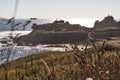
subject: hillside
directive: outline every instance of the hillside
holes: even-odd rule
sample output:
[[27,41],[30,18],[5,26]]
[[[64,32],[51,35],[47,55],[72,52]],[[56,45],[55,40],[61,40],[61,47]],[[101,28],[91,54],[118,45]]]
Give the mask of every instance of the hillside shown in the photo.
[[[101,46],[97,47],[97,49],[93,48],[85,49],[85,51],[79,51],[76,45],[73,47],[73,51],[65,52],[48,52],[38,53],[22,58],[19,59],[6,64],[2,64],[0,67],[0,80],[90,80],[88,79],[95,80],[119,80],[120,78],[120,56],[119,48],[116,46],[110,45],[105,42],[103,42]],[[117,52],[116,50],[117,48]]]

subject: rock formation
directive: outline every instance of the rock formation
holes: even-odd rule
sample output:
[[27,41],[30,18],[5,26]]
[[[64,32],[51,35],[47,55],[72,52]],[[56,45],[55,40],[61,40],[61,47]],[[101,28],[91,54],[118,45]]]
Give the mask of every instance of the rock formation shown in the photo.
[[115,37],[120,36],[120,20],[119,22],[115,21],[113,17],[112,16],[108,16],[106,17],[101,21],[96,20],[98,21],[96,21],[93,28],[89,28],[82,26],[78,24],[69,24],[69,22],[66,22],[62,20],[58,21],[57,20],[52,23],[43,24],[41,25],[33,24],[32,28],[33,30],[30,34],[16,38],[15,37],[15,42],[16,42],[20,45],[26,45],[33,44],[31,45],[44,44],[55,44],[70,43],[74,43],[84,41],[88,38],[88,33],[92,31],[94,34],[95,38],[99,39],[100,38],[104,39],[105,38]]
[[94,27],[94,31],[96,38],[102,38],[115,37],[120,36],[120,22],[116,22],[118,21],[114,20],[114,17],[112,16],[107,15],[109,16],[105,17],[102,21],[97,20],[95,23],[93,29]]
[[102,21],[97,20],[94,25],[94,29],[120,29],[120,22],[115,21],[114,18],[114,17],[107,15],[109,16],[105,17]]
[[75,43],[80,41],[84,41],[87,37],[87,34],[90,29],[86,27],[82,26],[81,26],[78,24],[69,24],[69,22],[66,22],[62,20],[58,21],[54,21],[53,23],[42,24],[42,25],[33,24],[32,28],[33,30],[30,34],[16,38],[15,41],[16,42],[21,45],[21,44],[24,45],[24,44],[26,45],[33,44],[31,45],[44,44],[55,44],[70,43]]
[[38,30],[42,32],[57,32],[55,33],[60,32],[67,32],[65,31],[69,32],[73,31],[71,32],[76,31],[85,31],[85,28],[87,27],[84,27],[78,24],[69,24],[69,22],[65,22],[64,20],[56,21],[58,20],[54,21],[53,23],[44,24],[40,25],[33,24],[32,28],[35,32],[37,30],[38,32]]

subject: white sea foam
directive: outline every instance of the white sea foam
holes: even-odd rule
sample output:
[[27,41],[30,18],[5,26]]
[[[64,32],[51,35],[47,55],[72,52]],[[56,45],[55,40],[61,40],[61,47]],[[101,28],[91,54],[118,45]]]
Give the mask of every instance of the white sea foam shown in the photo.
[[[58,44],[63,46],[61,47],[57,46],[43,45],[33,46],[35,47],[31,46],[33,47],[29,46],[17,46],[15,45],[14,47],[10,47],[9,49],[6,47],[3,47],[3,45],[5,46],[7,44],[2,44],[0,42],[0,51],[1,51],[3,52],[0,52],[0,63],[4,63],[5,62],[7,57],[9,57],[9,61],[10,60],[14,60],[17,59],[21,57],[25,57],[24,56],[38,52],[49,51],[67,51],[65,50],[69,51],[72,50],[71,45],[69,44],[65,44],[65,46],[62,44]],[[25,35],[31,32],[32,31],[11,31],[13,32],[9,31],[4,31],[0,32],[0,39],[3,38],[8,38],[8,37],[10,34],[11,32],[13,36],[17,36],[15,35],[20,34],[19,36],[21,35]],[[82,45],[78,46],[78,47],[81,51],[82,49],[81,48],[85,47]],[[6,51],[2,51],[2,50],[4,50],[7,49]],[[8,55],[9,53],[9,56]]]

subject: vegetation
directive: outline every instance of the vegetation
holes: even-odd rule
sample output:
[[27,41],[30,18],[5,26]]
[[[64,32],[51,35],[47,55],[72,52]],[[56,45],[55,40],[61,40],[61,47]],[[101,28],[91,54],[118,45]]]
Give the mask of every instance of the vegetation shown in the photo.
[[73,50],[74,51],[56,52],[46,52],[38,53],[22,58],[19,59],[9,63],[3,64],[0,67],[0,80],[90,80],[88,79],[95,80],[119,80],[120,78],[120,55],[119,46],[112,46],[110,43],[110,45],[105,41],[104,40],[102,44],[99,44],[99,47],[95,44],[93,39],[91,37],[90,39],[90,43],[91,43],[93,47],[89,48],[88,49],[86,44],[86,48],[82,51],[79,50],[77,46],[77,45],[72,46]]
[[[92,31],[95,32],[95,37],[102,38],[102,39],[108,37],[114,37],[119,36],[119,30],[120,30],[119,26],[120,22],[116,22],[112,16],[108,16],[102,21],[101,22],[97,21],[96,20],[95,25],[93,29],[90,29],[83,26],[77,25],[72,25],[67,22],[62,21],[56,21],[51,24],[47,24],[39,25],[33,24],[33,28],[34,30],[29,35],[23,36],[17,38],[18,35],[14,36],[16,40],[13,42],[17,42],[20,44],[29,44],[33,43],[35,45],[41,43],[39,42],[44,43],[49,42],[49,43],[53,42],[58,43],[64,42],[68,43],[68,42],[72,43],[75,41],[82,41],[87,39],[87,33],[92,47],[88,48],[88,44],[86,44],[86,46],[84,50],[80,51],[77,45],[72,46],[73,50],[74,51],[56,52],[45,52],[33,54],[26,57],[21,58],[11,62],[9,62],[10,51],[8,48],[7,54],[6,63],[0,65],[0,80],[119,80],[120,78],[120,54],[119,47],[120,49],[119,43],[117,46],[112,44],[106,43],[106,41],[103,41],[103,42],[99,44],[95,44],[94,37],[91,33],[88,32]],[[26,21],[26,22],[23,26],[23,31],[30,22],[31,24],[32,17],[30,20]],[[16,24],[11,26],[11,31],[14,31],[15,26],[17,26],[22,23],[18,23]],[[12,23],[10,22],[14,23],[14,18],[16,17],[12,17],[8,22],[7,24]],[[14,43],[12,44],[8,44],[7,42],[7,47],[9,48],[14,47]],[[106,28],[102,29],[101,31],[101,26]],[[14,39],[11,35],[10,39]],[[46,37],[44,36],[48,37],[45,39],[41,37]],[[42,30],[44,33],[43,35],[41,32]],[[37,33],[38,34],[40,35],[38,37]],[[60,37],[56,37],[59,36],[60,34]],[[116,26],[115,27],[115,28],[112,27]],[[94,29],[95,31],[92,30]],[[43,31],[45,30],[46,32]],[[45,33],[48,32],[47,34]]]

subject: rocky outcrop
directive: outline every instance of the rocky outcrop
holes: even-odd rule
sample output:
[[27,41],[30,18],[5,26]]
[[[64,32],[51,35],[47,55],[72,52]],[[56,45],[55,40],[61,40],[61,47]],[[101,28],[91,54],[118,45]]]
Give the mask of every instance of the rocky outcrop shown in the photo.
[[85,32],[69,32],[67,33],[34,33],[36,34],[32,33],[30,36],[30,34],[25,36],[22,36],[18,38],[17,37],[15,41],[19,44],[17,45],[31,45],[46,44],[56,44],[71,43],[77,43],[81,41],[83,41],[84,42],[87,37],[87,33]]
[[71,43],[75,43],[79,42],[84,41],[86,40],[88,36],[86,35],[90,32],[93,32],[95,36],[95,38],[99,39],[100,38],[104,39],[105,38],[115,37],[120,36],[120,20],[119,22],[115,21],[113,17],[112,16],[108,16],[106,17],[101,21],[96,20],[98,21],[96,21],[93,28],[89,28],[82,26],[78,24],[69,24],[69,22],[66,22],[62,20],[58,21],[54,21],[53,23],[42,24],[42,25],[33,24],[32,28],[33,30],[30,34],[16,38],[15,39],[14,41],[18,43],[20,45],[27,45],[31,44],[29,45],[45,44],[54,44]]
[[35,32],[37,30],[38,32],[38,30],[42,32],[57,32],[55,33],[60,32],[67,32],[65,31],[69,32],[73,31],[71,32],[76,31],[74,32],[79,31],[85,31],[86,28],[87,30],[87,28],[78,24],[69,24],[69,22],[66,22],[62,20],[58,21],[57,20],[52,23],[45,24],[39,25],[33,24],[32,28]]
[[94,28],[94,31],[96,38],[100,38],[111,37],[115,37],[120,36],[120,20],[118,23],[115,19],[114,21],[114,17],[108,15],[108,16],[103,19],[102,21],[97,21],[99,20],[96,21],[93,28]]
[[15,38],[15,42],[16,42],[21,45],[22,43],[22,45],[26,45],[33,44],[31,45],[44,44],[55,44],[70,43],[75,43],[80,41],[84,41],[87,37],[87,34],[90,29],[86,27],[78,25],[79,24],[70,24],[67,22],[65,22],[62,20],[58,21],[54,21],[53,23],[43,24],[41,25],[33,24],[32,28],[33,30],[31,33],[25,36],[20,36],[22,37]]
[[96,30],[100,29],[104,30],[105,28],[105,30],[110,29],[120,29],[120,22],[115,21],[114,18],[114,17],[107,15],[109,16],[105,17],[102,21],[97,20],[94,25],[94,29]]

